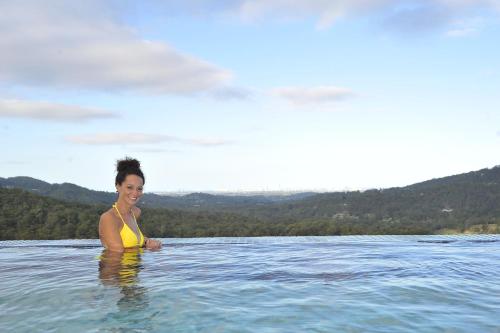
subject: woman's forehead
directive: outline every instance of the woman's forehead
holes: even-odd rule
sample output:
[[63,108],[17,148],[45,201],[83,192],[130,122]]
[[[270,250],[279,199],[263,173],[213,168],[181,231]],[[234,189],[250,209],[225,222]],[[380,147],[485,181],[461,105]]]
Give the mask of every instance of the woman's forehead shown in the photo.
[[124,181],[124,183],[128,184],[139,185],[143,185],[143,181],[142,178],[136,175],[129,174],[131,175],[127,175]]

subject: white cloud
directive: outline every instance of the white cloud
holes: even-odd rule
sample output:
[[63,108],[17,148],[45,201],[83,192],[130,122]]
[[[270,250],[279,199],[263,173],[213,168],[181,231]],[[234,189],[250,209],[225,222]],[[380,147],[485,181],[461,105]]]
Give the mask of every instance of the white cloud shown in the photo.
[[253,96],[254,92],[253,90],[247,88],[237,87],[221,87],[221,88],[213,90],[210,95],[213,98],[217,100],[245,100],[249,99]]
[[154,144],[163,142],[168,141],[177,141],[178,139],[174,137],[165,135],[154,134],[136,133],[99,133],[99,134],[75,136],[66,137],[66,141],[73,143],[79,144],[96,145],[119,145],[142,144]]
[[[331,26],[338,18],[381,12],[394,12],[404,15],[409,12],[433,13],[442,12],[436,17],[430,17],[431,20],[438,19],[442,19],[447,21],[447,17],[451,17],[457,15],[463,15],[467,17],[474,14],[474,9],[482,9],[496,11],[500,10],[500,0],[494,0],[378,0],[297,0],[293,1],[283,0],[243,0],[238,9],[241,16],[251,19],[255,19],[270,14],[283,17],[289,16],[296,17],[303,17],[313,16],[317,17],[317,23],[318,27],[323,28]],[[423,7],[426,10],[420,11]]]
[[193,56],[183,54],[164,42],[144,40],[134,31],[113,21],[104,3],[93,1],[76,2],[72,1],[21,1],[0,1],[0,29],[2,33],[0,40],[0,80],[11,84],[110,90],[132,90],[149,93],[190,93],[210,90],[228,82],[232,73]]
[[[130,145],[159,144],[164,142],[168,142],[185,144],[204,147],[219,146],[232,143],[231,141],[219,139],[205,138],[199,138],[189,139],[161,134],[133,133],[98,133],[90,135],[70,136],[65,138],[66,141],[74,144],[97,145]],[[163,148],[154,148],[156,150]]]
[[446,35],[450,37],[463,37],[472,35],[476,33],[477,31],[477,29],[471,28],[462,28],[460,29],[454,29],[447,31]]
[[182,151],[176,149],[172,149],[154,148],[138,148],[131,151],[138,153],[181,153]]
[[383,26],[393,31],[404,34],[418,34],[424,32],[432,32],[441,29],[446,26],[449,25],[453,18],[452,10],[441,5],[434,1],[422,1],[418,3],[407,5],[395,6],[384,15],[382,21]]
[[447,37],[465,37],[477,34],[482,28],[486,25],[484,20],[480,18],[470,18],[472,19],[458,21],[453,25],[451,29],[446,32]]
[[89,108],[77,106],[39,101],[32,101],[13,99],[0,99],[0,117],[8,117],[25,118],[50,121],[77,122],[95,119],[118,117],[117,115],[109,111],[93,108]]
[[343,0],[339,1],[323,0],[304,0],[300,1],[274,0],[246,0],[241,2],[239,8],[237,9],[238,13],[243,19],[253,21],[265,16],[269,16],[285,18],[293,18],[316,17],[317,21],[316,26],[321,29],[328,28],[337,20],[342,17],[374,9],[392,2],[391,0]]
[[210,147],[211,146],[219,146],[231,144],[233,143],[232,141],[220,139],[214,139],[207,138],[203,139],[193,139],[183,140],[184,142],[195,145],[200,146]]
[[16,165],[26,165],[30,163],[27,161],[13,160],[9,160],[4,162],[5,164]]
[[173,13],[178,14],[183,12],[195,16],[222,16],[239,19],[245,22],[259,22],[265,19],[278,20],[295,20],[312,19],[316,21],[316,27],[320,29],[328,28],[335,24],[339,19],[373,15],[383,19],[385,26],[400,32],[411,32],[428,31],[453,24],[453,20],[467,18],[475,15],[476,11],[483,11],[483,14],[490,13],[497,15],[500,10],[500,0],[494,0],[292,0],[239,0],[219,2],[203,0],[186,0],[181,2],[161,1],[152,1],[156,6],[163,9],[165,13]]
[[285,99],[291,103],[296,105],[313,104],[328,103],[341,101],[356,95],[351,90],[344,88],[332,86],[319,86],[317,87],[311,87],[307,88],[301,87],[284,87],[276,88],[271,91],[272,95],[280,97]]

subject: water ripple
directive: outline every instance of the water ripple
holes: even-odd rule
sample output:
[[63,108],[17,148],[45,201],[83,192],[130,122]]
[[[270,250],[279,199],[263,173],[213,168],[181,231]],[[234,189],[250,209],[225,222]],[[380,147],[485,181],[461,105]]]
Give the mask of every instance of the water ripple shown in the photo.
[[34,330],[84,332],[297,332],[394,332],[409,331],[432,332],[499,332],[500,300],[499,266],[500,252],[498,235],[472,235],[474,236],[286,237],[191,239],[164,239],[164,250],[157,252],[139,251],[117,256],[102,251],[99,240],[28,241],[0,242],[0,331],[30,332]]

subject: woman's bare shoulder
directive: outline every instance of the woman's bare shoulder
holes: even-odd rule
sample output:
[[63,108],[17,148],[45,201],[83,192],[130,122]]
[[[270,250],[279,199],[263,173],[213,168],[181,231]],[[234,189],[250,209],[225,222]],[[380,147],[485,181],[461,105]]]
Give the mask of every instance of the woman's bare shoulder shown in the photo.
[[120,230],[120,224],[117,220],[112,210],[110,209],[102,214],[100,217],[99,224],[99,233],[105,235],[109,233],[113,233],[121,231]]
[[100,217],[99,226],[99,237],[102,243],[106,248],[110,249],[123,250],[123,247],[120,235],[120,225],[111,209],[102,214]]
[[110,209],[100,215],[100,223],[111,223],[108,221],[113,221],[115,220],[113,211]]

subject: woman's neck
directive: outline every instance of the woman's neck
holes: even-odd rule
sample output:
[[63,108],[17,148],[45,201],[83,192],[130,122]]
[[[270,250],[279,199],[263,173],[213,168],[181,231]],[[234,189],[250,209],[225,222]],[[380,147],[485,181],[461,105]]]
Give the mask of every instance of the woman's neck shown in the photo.
[[133,205],[131,205],[127,203],[123,200],[118,200],[116,204],[118,209],[123,213],[127,214],[131,212]]

